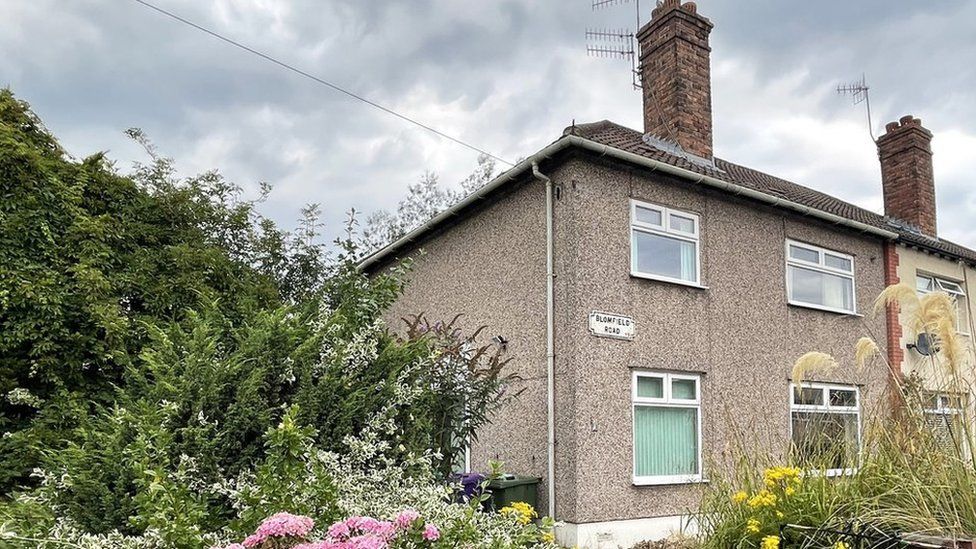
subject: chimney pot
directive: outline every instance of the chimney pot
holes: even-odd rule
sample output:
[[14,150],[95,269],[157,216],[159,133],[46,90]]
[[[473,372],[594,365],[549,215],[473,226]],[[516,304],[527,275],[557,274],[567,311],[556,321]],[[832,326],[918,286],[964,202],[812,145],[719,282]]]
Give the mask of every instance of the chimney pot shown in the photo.
[[677,0],[665,0],[653,10],[651,19],[637,34],[640,50],[640,67],[643,92],[644,132],[660,139],[675,142],[684,151],[706,159],[712,159],[713,147],[711,100],[709,35],[713,26],[709,20],[698,13],[696,3]]
[[932,133],[921,125],[921,120],[910,115],[900,117],[899,122],[891,122],[885,125],[886,133],[878,139],[877,144],[881,167],[885,214],[914,226],[929,236],[937,236],[936,204],[931,145]]

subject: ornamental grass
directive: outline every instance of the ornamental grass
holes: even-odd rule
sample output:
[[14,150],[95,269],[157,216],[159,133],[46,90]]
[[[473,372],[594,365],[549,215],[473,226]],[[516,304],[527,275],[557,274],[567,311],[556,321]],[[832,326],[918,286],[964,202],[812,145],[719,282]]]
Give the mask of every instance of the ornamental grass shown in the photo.
[[[817,462],[801,459],[795,447],[776,457],[740,436],[726,453],[732,463],[713,467],[708,489],[695,520],[703,548],[729,548],[784,549],[788,547],[824,547],[846,549],[859,546],[863,534],[866,542],[916,535],[928,535],[952,540],[976,538],[976,466],[972,392],[976,383],[976,355],[971,339],[959,332],[974,333],[971,314],[966,314],[969,326],[958,325],[956,304],[949,295],[939,292],[919,296],[913,288],[902,284],[889,287],[877,299],[875,314],[890,306],[899,308],[905,336],[911,339],[926,333],[934,352],[929,356],[914,355],[907,368],[888,363],[874,340],[865,336],[856,343],[853,367],[865,369],[882,368],[890,382],[886,398],[877,399],[877,410],[862,410],[861,443],[855,467],[839,472],[829,470],[842,456],[824,456]],[[793,369],[793,381],[799,387],[808,376],[837,370],[837,361],[823,353],[812,352],[799,357]]]

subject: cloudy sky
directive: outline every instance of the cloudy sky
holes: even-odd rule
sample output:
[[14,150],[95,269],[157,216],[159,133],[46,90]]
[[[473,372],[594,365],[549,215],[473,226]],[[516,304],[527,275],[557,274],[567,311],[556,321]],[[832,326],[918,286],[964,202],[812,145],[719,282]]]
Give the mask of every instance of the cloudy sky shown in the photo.
[[[474,169],[477,154],[179,24],[130,0],[0,0],[0,81],[31,105],[75,157],[106,149],[123,170],[143,157],[122,131],[140,126],[186,175],[215,167],[254,194],[261,180],[275,186],[263,212],[290,228],[304,203],[321,203],[331,239],[349,207],[367,211],[392,206],[426,169],[438,173],[445,184],[457,181]],[[805,184],[876,211],[881,211],[879,169],[862,108],[834,92],[838,84],[868,75],[876,132],[905,113],[915,114],[932,130],[941,235],[976,248],[976,58],[976,0],[820,0],[699,0],[699,11],[713,20],[712,54],[715,149],[718,156]],[[637,129],[642,125],[640,96],[630,88],[629,63],[585,56],[585,28],[634,26],[634,3],[623,3],[593,12],[589,0],[409,0],[152,0],[160,6],[506,158],[525,157],[556,138],[569,123],[608,119]],[[642,2],[645,21],[653,2]]]

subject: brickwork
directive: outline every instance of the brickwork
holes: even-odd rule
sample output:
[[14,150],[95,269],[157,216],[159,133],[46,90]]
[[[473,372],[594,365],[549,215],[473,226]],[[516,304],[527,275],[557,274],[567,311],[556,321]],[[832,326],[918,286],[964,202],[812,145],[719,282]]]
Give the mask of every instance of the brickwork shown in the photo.
[[712,158],[712,130],[709,35],[713,25],[708,19],[698,14],[694,2],[683,3],[679,0],[666,0],[653,10],[651,21],[640,30],[637,36],[640,47],[640,68],[643,88],[644,132],[660,138],[675,141],[687,152],[706,158]]
[[[897,305],[893,304],[886,307],[887,356],[890,367],[897,375],[901,375],[901,369],[904,358],[904,351],[901,347],[902,328],[899,316],[899,309]],[[899,264],[897,245],[893,242],[886,242],[884,250],[885,286],[889,286],[900,283],[900,279],[897,272]]]
[[877,143],[882,175],[885,214],[911,224],[930,236],[937,235],[936,206],[931,143],[932,133],[923,127],[920,120],[909,115],[886,125],[886,133],[879,138]]

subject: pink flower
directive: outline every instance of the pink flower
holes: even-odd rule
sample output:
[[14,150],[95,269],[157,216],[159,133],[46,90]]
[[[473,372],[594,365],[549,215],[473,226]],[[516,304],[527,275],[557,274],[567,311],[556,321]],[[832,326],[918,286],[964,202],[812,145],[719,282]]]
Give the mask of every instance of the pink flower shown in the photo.
[[387,521],[377,521],[373,526],[372,533],[379,537],[387,540],[392,538],[396,532],[396,527],[393,522]]
[[388,545],[387,540],[368,534],[352,537],[346,542],[343,549],[387,549]]
[[362,531],[368,533],[374,533],[379,526],[379,522],[377,519],[370,517],[361,517],[358,522],[357,527]]
[[330,526],[328,530],[328,537],[335,539],[347,539],[351,532],[351,528],[349,524],[349,519],[343,521],[337,522]]
[[256,534],[266,537],[281,537],[288,536],[301,538],[305,536],[311,531],[314,526],[314,522],[311,518],[287,513],[278,513],[265,519],[257,529]]
[[425,528],[423,534],[423,539],[430,541],[435,541],[440,538],[440,534],[439,530],[436,526],[432,524],[428,524]]
[[215,546],[211,549],[245,549],[244,545],[240,543],[232,543],[228,545],[223,547],[217,546]]
[[410,509],[406,509],[401,511],[394,520],[396,527],[400,529],[409,529],[420,516],[420,514],[416,510]]
[[256,533],[247,537],[243,542],[243,546],[246,548],[250,548],[259,545],[265,541],[266,536]]
[[326,540],[326,541],[309,542],[298,544],[291,549],[347,549],[345,542],[336,542]]

